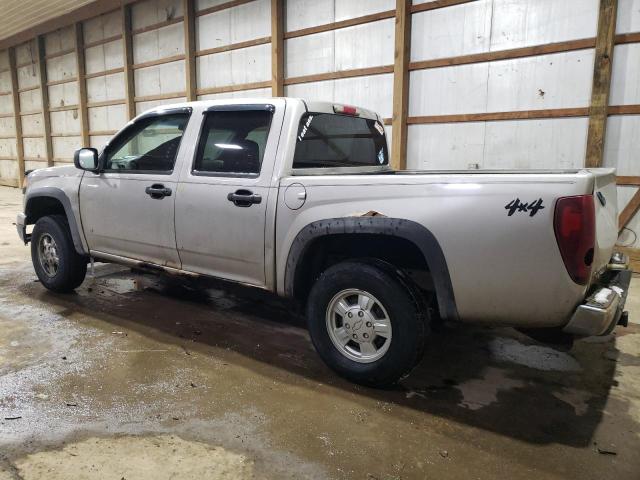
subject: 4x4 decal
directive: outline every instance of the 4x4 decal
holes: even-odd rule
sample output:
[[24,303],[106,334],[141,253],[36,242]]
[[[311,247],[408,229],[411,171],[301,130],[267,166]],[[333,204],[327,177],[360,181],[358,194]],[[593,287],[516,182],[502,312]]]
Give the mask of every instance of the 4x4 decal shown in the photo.
[[504,207],[508,212],[508,216],[512,216],[515,212],[529,212],[529,216],[532,217],[536,215],[538,211],[544,209],[543,200],[540,198],[528,203],[522,202],[518,197],[510,202]]

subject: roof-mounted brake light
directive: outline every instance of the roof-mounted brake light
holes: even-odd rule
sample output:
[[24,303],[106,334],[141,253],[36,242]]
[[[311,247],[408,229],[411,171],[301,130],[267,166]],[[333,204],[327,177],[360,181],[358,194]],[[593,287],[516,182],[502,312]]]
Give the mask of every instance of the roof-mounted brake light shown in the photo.
[[345,115],[358,116],[360,115],[360,110],[357,108],[353,106],[341,105],[335,105],[334,104],[333,109],[336,114],[341,114]]

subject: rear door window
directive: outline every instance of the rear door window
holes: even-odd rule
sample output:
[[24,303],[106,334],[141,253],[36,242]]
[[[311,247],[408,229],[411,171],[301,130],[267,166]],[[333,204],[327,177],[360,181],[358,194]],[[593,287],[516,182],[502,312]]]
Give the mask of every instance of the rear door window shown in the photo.
[[272,108],[260,108],[262,109],[215,110],[207,112],[200,138],[194,168],[194,174],[225,175],[239,174],[244,175],[259,175],[273,115]]
[[308,113],[303,116],[299,126],[294,157],[293,168],[322,168],[379,166],[388,165],[388,154],[384,129],[381,123],[376,120],[344,115],[317,113]]

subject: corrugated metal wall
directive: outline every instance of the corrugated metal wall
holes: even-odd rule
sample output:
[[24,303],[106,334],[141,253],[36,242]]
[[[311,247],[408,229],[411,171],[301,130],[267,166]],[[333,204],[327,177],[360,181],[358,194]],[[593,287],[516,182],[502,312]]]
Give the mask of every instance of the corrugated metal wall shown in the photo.
[[[414,0],[411,24],[407,158],[407,167],[425,169],[513,168],[572,168],[584,166],[599,6],[599,0]],[[155,105],[186,100],[188,93],[188,61],[183,0],[145,0],[48,34],[33,40],[15,47],[13,61],[7,51],[0,52],[0,183],[15,184],[20,175],[16,159],[22,146],[26,169],[71,161],[73,151],[87,139],[98,148],[128,119],[130,110],[138,113]],[[284,82],[286,95],[356,104],[378,111],[386,120],[388,136],[392,137],[394,50],[396,0],[284,0]],[[198,0],[194,3],[196,95],[198,99],[272,95],[271,0]],[[610,105],[615,106],[608,118],[604,165],[617,167],[620,175],[640,176],[640,46],[640,0],[619,0]],[[621,211],[638,188],[623,185],[619,189]],[[19,94],[19,115],[14,115],[12,89],[12,61]],[[628,226],[639,233],[640,219],[637,215]],[[17,144],[15,118],[19,118],[22,140]],[[632,233],[624,233],[623,241],[633,241]],[[40,65],[46,65],[46,75],[41,78]]]

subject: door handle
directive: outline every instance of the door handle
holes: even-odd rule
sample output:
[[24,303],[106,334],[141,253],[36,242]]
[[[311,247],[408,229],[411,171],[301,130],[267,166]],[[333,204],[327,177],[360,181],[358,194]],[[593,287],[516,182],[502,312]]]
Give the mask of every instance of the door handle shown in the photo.
[[249,190],[241,189],[228,194],[227,199],[232,202],[233,202],[235,206],[242,207],[249,207],[253,204],[261,204],[262,198],[260,194],[254,194]]
[[170,188],[165,187],[161,184],[154,184],[151,186],[145,188],[145,193],[149,195],[154,199],[161,199],[167,196],[171,196],[172,192]]

